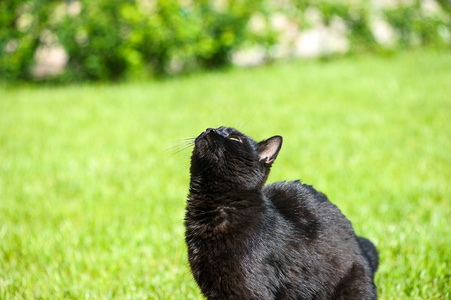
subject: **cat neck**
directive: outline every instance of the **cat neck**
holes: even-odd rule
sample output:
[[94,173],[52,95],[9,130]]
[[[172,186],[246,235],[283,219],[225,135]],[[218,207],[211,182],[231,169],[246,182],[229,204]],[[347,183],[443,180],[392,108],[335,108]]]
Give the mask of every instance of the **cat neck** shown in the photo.
[[243,209],[249,207],[254,207],[264,206],[264,201],[261,187],[252,188],[242,187],[238,185],[230,185],[220,181],[216,181],[212,179],[207,180],[200,178],[191,178],[189,199],[192,205],[202,208],[209,211],[226,207]]
[[[222,251],[228,252],[228,249],[233,248],[237,245],[230,242],[239,236],[243,244],[248,242],[246,241],[263,227],[264,217],[267,211],[267,205],[261,189],[246,189],[237,187],[233,188],[227,188],[223,185],[217,185],[212,182],[201,184],[193,180],[191,181],[189,199],[187,205],[187,213],[185,218],[187,229],[187,236],[208,240],[208,244],[212,245],[213,241],[220,244],[214,244]],[[227,238],[232,235],[233,239]]]

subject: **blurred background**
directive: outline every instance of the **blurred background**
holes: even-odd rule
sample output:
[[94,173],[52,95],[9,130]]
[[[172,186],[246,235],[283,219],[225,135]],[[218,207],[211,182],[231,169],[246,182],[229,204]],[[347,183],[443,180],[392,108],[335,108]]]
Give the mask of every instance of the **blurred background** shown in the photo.
[[282,58],[299,57],[332,57],[367,52],[383,53],[416,47],[429,46],[449,49],[451,38],[451,3],[447,0],[350,0],[346,1],[276,0],[202,0],[198,1],[182,0],[27,0],[9,0],[0,2],[0,77],[2,82],[33,81],[54,81],[58,82],[101,81],[157,77],[223,67],[228,65],[255,66]]

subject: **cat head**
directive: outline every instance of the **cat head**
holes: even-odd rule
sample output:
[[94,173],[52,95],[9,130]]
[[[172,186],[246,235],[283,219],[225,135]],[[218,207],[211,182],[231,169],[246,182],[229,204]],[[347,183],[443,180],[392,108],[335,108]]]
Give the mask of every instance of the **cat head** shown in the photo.
[[209,128],[198,136],[195,140],[195,145],[191,159],[191,172],[192,178],[200,179],[204,182],[213,181],[239,188],[254,189],[263,186],[269,174],[270,168],[278,154],[282,144],[282,136],[274,136],[261,142],[256,142],[251,138],[233,128],[227,127],[220,127],[216,129]]

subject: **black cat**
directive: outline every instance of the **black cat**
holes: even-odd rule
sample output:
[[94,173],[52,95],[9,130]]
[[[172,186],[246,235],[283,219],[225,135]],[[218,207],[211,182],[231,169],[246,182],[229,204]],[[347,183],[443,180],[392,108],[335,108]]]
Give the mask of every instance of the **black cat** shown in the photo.
[[264,187],[271,166],[281,147],[283,137],[275,136],[259,143],[232,128],[220,127],[216,129],[208,129],[197,137],[191,159],[191,171],[190,191],[185,221],[189,263],[194,277],[204,295],[210,299],[377,299],[374,274],[378,266],[378,254],[376,248],[369,240],[356,236],[351,224],[335,205],[328,201],[325,195],[298,181],[274,183]]

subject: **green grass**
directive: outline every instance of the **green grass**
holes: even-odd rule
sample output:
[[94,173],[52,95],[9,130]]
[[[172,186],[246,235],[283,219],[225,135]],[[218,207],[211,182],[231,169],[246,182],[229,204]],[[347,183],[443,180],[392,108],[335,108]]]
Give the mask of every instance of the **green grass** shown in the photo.
[[357,233],[370,238],[379,248],[381,261],[376,281],[381,299],[450,299],[451,273],[451,54],[440,52],[414,52],[386,58],[376,57],[347,58],[326,63],[301,61],[277,64],[261,68],[204,74],[162,82],[132,83],[113,85],[0,89],[0,299],[202,299],[187,265],[183,223],[184,209],[188,189],[190,149],[176,152],[183,147],[183,139],[196,136],[207,127],[234,126],[258,140],[280,133],[284,138],[284,144],[268,181],[299,179],[326,193],[353,223]]

